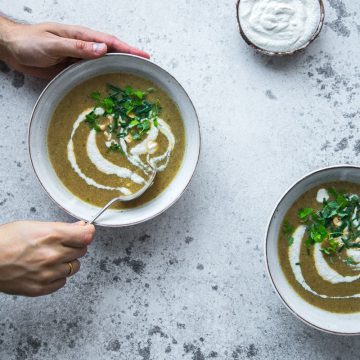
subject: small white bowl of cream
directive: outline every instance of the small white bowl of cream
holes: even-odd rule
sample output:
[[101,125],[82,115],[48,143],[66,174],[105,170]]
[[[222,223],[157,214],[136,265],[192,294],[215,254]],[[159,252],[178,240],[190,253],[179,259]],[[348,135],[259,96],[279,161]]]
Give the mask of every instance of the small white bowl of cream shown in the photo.
[[269,55],[290,55],[307,47],[319,34],[323,25],[324,19],[324,8],[322,0],[238,0],[237,5],[237,16],[240,32],[245,42],[260,52]]

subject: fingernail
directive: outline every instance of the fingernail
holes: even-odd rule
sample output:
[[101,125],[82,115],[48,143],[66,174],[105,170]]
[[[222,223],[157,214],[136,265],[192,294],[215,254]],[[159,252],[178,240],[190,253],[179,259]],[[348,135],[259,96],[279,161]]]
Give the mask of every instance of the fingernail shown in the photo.
[[93,43],[93,51],[96,53],[100,53],[104,52],[105,49],[106,51],[106,44],[102,43]]

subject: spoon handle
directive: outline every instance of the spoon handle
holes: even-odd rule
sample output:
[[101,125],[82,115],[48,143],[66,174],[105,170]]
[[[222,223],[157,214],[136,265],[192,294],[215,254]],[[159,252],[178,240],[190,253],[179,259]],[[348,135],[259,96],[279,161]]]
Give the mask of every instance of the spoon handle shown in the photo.
[[112,205],[121,199],[117,198],[115,198],[110,201],[101,209],[99,211],[93,218],[89,223],[89,224],[93,224],[96,220],[99,217]]

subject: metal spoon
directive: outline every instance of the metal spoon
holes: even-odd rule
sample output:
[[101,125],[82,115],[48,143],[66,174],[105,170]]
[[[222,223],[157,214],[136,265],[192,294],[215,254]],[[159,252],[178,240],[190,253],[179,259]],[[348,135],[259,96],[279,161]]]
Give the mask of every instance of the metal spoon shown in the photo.
[[125,195],[120,196],[115,198],[110,201],[100,210],[98,212],[89,223],[89,224],[93,224],[110,206],[119,201],[126,202],[133,200],[141,196],[145,191],[149,189],[149,187],[153,184],[156,174],[156,170],[153,170],[153,171],[149,179],[143,188],[142,188],[138,191],[130,195],[125,196]]

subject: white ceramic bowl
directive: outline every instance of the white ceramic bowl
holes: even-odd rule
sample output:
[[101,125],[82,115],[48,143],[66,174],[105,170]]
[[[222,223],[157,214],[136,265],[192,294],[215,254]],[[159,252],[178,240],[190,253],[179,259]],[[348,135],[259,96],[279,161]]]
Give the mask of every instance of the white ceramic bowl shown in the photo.
[[99,209],[77,198],[65,187],[57,176],[50,162],[47,145],[47,137],[49,122],[57,105],[64,95],[69,92],[72,88],[90,78],[103,74],[121,72],[131,73],[150,80],[167,92],[178,106],[184,122],[186,141],[183,163],[171,184],[156,198],[142,206],[124,211],[116,210],[107,210],[95,224],[105,226],[128,226],[146,221],[160,214],[177,201],[191,180],[197,164],[200,150],[200,130],[196,111],[189,97],[177,80],[162,68],[148,60],[136,56],[121,54],[109,54],[102,58],[89,61],[83,61],[69,67],[61,73],[49,83],[40,96],[33,110],[29,130],[29,148],[31,160],[34,170],[41,184],[48,194],[57,204],[74,217],[87,221],[91,219]]
[[287,56],[292,55],[301,51],[308,47],[318,36],[320,33],[324,23],[325,13],[324,5],[323,0],[319,0],[319,4],[320,16],[319,23],[314,33],[310,38],[303,46],[287,51],[282,51],[280,52],[267,50],[260,47],[253,43],[251,39],[246,35],[244,31],[241,23],[240,12],[241,0],[237,0],[236,8],[236,12],[239,29],[240,34],[244,41],[250,46],[259,52],[265,55],[272,56]]
[[279,296],[289,310],[310,326],[326,332],[344,335],[356,335],[360,334],[360,313],[346,314],[331,313],[316,307],[308,303],[299,296],[288,282],[280,266],[278,255],[278,237],[281,225],[285,215],[297,198],[311,188],[326,182],[339,181],[347,181],[360,184],[360,167],[345,165],[339,165],[325,168],[315,171],[307,175],[294,184],[282,197],[276,207],[271,217],[267,231],[265,246],[266,264],[270,278]]

